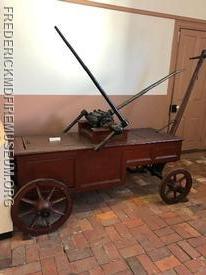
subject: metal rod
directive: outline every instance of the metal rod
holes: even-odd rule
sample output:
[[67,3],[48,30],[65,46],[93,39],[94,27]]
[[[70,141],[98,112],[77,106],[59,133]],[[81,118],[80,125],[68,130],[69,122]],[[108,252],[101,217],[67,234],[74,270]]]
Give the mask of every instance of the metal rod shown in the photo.
[[206,50],[202,50],[205,52],[203,53],[199,56],[193,57],[189,59],[191,60],[198,59],[202,58],[203,55],[203,58],[206,58]]
[[67,46],[71,51],[83,68],[89,76],[92,81],[96,87],[100,92],[107,102],[113,111],[113,112],[119,119],[122,125],[122,127],[126,127],[128,124],[128,123],[118,111],[118,110],[116,107],[107,95],[106,93],[95,78],[94,76],[89,69],[82,60],[70,44],[66,39],[56,25],[55,27],[55,29]]
[[200,56],[191,59],[199,59],[190,81],[189,83],[183,99],[177,114],[174,120],[174,122],[169,132],[170,134],[175,135],[177,130],[179,126],[186,108],[191,95],[193,89],[203,62],[206,57],[206,50],[203,50]]
[[104,140],[103,140],[98,144],[95,146],[94,150],[97,151],[103,146],[115,135],[116,135],[115,131],[112,131],[112,132],[107,135],[109,136],[106,136]]
[[67,133],[76,123],[78,123],[81,118],[87,114],[87,111],[86,110],[82,110],[80,114],[74,119],[72,123],[71,123],[67,126],[66,127],[63,131],[63,133]]
[[182,72],[184,70],[179,70],[175,71],[164,77],[158,81],[152,84],[141,91],[135,95],[125,101],[119,105],[117,107],[118,111],[119,110],[125,107],[132,102],[148,92],[149,91],[162,83],[173,76]]

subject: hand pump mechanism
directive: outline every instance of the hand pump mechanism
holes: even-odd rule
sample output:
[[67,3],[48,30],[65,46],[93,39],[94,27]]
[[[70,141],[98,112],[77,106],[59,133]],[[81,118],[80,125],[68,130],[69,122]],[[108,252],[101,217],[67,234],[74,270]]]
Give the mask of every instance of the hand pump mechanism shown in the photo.
[[[115,106],[108,96],[104,90],[95,78],[94,76],[70,44],[66,39],[57,26],[54,26],[55,29],[62,39],[67,46],[71,51],[86,72],[96,87],[100,92],[107,102],[111,109],[107,111],[97,110],[92,111],[94,112],[87,112],[86,110],[82,110],[80,114],[64,129],[64,133],[66,133],[83,117],[85,117],[89,124],[93,128],[107,128],[111,130],[111,133],[99,144],[95,147],[95,151],[99,149],[107,143],[114,135],[121,134],[124,128],[128,126],[128,121],[120,114],[119,110],[123,108],[129,104],[133,101],[145,94],[150,90],[159,85],[171,77],[175,75],[180,73],[182,71],[175,71],[164,77],[158,81],[152,84],[138,93],[127,100],[121,104],[117,106]],[[121,124],[117,124],[114,122],[113,115],[117,116]]]

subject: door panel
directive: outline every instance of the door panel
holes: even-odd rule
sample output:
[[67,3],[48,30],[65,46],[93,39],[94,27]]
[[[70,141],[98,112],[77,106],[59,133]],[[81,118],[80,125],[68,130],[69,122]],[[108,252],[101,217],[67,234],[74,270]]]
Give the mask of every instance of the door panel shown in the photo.
[[[190,99],[188,104],[184,115],[179,128],[176,134],[184,138],[183,149],[199,149],[205,147],[205,139],[206,137],[204,129],[205,122],[206,108],[206,60],[202,67]],[[186,29],[181,29],[180,36],[176,69],[186,69],[180,76],[176,78],[174,86],[174,91],[172,104],[180,105],[198,60],[191,60],[188,58],[195,56],[200,55],[201,51],[206,48],[206,32]],[[174,119],[175,114],[171,114],[171,118]]]

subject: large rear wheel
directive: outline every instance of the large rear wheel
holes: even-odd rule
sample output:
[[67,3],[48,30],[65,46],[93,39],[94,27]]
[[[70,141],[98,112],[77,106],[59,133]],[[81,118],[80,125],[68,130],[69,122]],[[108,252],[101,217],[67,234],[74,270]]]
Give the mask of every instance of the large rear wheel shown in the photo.
[[15,196],[13,205],[11,210],[11,214],[14,225],[19,229],[25,233],[28,233],[32,235],[36,235],[45,234],[54,231],[58,228],[67,220],[71,213],[72,209],[72,200],[69,194],[69,190],[65,184],[57,180],[48,178],[48,179],[43,178],[34,180],[21,187]]

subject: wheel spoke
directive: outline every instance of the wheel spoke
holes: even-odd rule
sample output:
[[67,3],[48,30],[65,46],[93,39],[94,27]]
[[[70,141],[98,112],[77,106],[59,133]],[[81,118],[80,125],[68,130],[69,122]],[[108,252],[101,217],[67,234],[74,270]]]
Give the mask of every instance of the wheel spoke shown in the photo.
[[51,210],[55,213],[61,216],[64,216],[66,214],[52,207]]
[[36,214],[33,219],[29,227],[32,228],[34,227],[36,223],[39,218],[40,217]]
[[41,218],[42,223],[43,221],[42,226],[46,227],[50,227],[51,225],[47,217],[44,217],[40,216]]
[[36,202],[27,198],[23,198],[20,200],[26,203],[31,205],[35,205],[36,203]]
[[186,180],[186,176],[185,175],[179,179],[178,182],[181,183],[185,178]]
[[35,209],[30,209],[32,210],[29,210],[25,212],[18,215],[20,218],[21,218],[28,215],[33,214],[35,211]]
[[39,198],[40,200],[44,200],[40,190],[38,185],[37,187],[36,185],[36,190]]
[[63,201],[66,200],[66,197],[62,197],[53,201],[52,202],[53,205]]
[[50,199],[51,199],[54,192],[56,188],[57,187],[53,187],[49,194],[47,198],[48,201],[50,201]]
[[45,223],[47,227],[50,227],[51,225],[48,218],[46,216],[45,219]]

